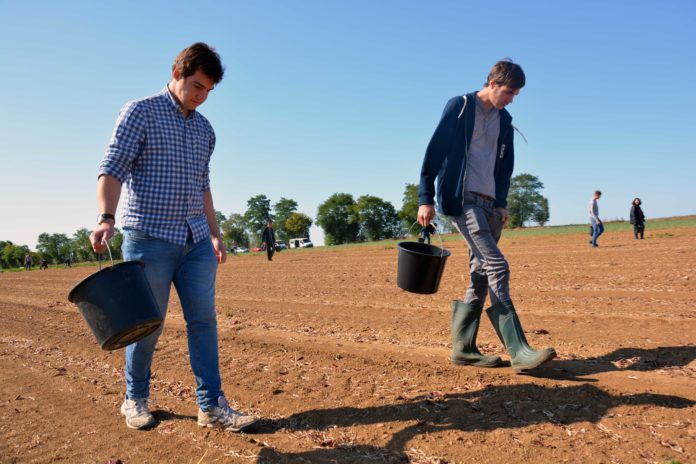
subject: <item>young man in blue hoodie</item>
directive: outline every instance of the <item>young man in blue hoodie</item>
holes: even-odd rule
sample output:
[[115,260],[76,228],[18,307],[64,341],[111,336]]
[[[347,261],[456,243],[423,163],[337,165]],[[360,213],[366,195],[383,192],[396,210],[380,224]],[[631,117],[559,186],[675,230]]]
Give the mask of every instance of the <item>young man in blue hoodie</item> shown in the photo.
[[449,216],[469,245],[470,281],[463,301],[452,301],[452,330],[453,352],[451,360],[454,364],[493,367],[503,365],[500,357],[482,355],[476,346],[476,337],[487,293],[490,293],[491,305],[486,311],[499,337],[510,354],[512,367],[518,372],[535,368],[557,356],[553,347],[536,352],[528,344],[509,293],[509,265],[497,245],[504,226],[508,219],[507,198],[514,162],[514,155],[512,118],[505,108],[519,93],[525,82],[525,75],[521,67],[510,60],[502,60],[495,63],[482,90],[450,99],[425,153],[420,180],[418,221],[425,228],[436,216],[435,199],[439,213]]

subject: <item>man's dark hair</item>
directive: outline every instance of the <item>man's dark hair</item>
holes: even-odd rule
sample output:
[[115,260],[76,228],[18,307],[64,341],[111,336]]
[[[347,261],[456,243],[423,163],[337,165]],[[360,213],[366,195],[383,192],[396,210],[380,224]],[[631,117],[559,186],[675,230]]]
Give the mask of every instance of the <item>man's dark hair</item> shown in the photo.
[[488,86],[490,81],[493,80],[496,84],[501,86],[505,85],[513,89],[520,89],[525,86],[526,80],[525,75],[520,65],[514,63],[510,58],[506,58],[495,63],[490,72],[484,86]]
[[601,191],[597,190],[593,193],[601,195],[603,193]]
[[172,70],[178,70],[181,77],[184,78],[191,76],[199,69],[217,84],[223,79],[224,71],[219,54],[213,48],[202,42],[198,42],[188,47],[180,52],[173,63]]

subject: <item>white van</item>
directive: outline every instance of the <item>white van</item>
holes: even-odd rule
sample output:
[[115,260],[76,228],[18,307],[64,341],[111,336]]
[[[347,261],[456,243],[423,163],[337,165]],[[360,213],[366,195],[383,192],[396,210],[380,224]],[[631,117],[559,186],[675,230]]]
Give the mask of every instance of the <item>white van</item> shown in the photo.
[[290,248],[306,248],[313,247],[313,244],[309,238],[293,238],[289,240],[290,244]]

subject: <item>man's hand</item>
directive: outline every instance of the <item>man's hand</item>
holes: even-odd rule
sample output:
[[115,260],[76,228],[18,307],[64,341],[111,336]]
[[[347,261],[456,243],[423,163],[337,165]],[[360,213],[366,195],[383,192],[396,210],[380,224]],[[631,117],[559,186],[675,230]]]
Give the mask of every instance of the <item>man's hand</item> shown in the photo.
[[505,226],[507,223],[509,219],[509,215],[508,211],[504,208],[497,208],[497,210],[500,215],[503,226]]
[[420,205],[418,210],[417,217],[418,222],[421,226],[425,227],[435,218],[436,214],[435,209],[433,205]]
[[211,239],[214,248],[218,263],[221,264],[225,263],[227,254],[223,241],[218,237],[212,236]]
[[106,220],[100,224],[98,228],[93,231],[90,235],[90,241],[93,249],[96,253],[100,254],[104,252],[107,248],[107,243],[114,235],[114,225],[111,220]]

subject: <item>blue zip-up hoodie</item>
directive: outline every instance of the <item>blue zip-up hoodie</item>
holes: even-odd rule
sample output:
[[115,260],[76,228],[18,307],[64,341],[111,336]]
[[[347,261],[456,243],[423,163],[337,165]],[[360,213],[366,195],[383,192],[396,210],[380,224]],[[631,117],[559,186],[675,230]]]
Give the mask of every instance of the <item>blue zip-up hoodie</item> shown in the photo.
[[[435,205],[435,181],[437,177],[437,212],[450,216],[458,216],[462,214],[463,182],[466,169],[466,158],[473,132],[475,119],[475,105],[476,91],[463,96],[455,97],[449,100],[444,110],[440,121],[427,148],[421,171],[419,194],[419,204]],[[503,208],[507,207],[507,197],[514,165],[513,129],[511,116],[504,108],[500,113],[500,127],[494,173],[496,195],[494,207]]]

